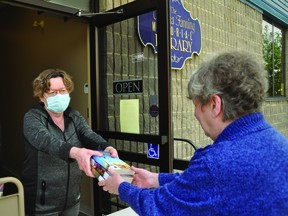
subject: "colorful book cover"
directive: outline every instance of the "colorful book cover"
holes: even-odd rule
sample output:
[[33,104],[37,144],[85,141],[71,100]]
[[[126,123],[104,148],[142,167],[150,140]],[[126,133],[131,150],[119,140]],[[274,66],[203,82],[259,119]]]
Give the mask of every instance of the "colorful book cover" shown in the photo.
[[101,156],[92,156],[91,159],[91,169],[96,178],[100,181],[109,177],[109,169],[113,168],[113,169],[119,173],[124,180],[130,183],[131,183],[133,178],[134,172],[133,172],[128,164],[119,158],[115,158],[111,157],[109,153],[103,153],[103,155]]

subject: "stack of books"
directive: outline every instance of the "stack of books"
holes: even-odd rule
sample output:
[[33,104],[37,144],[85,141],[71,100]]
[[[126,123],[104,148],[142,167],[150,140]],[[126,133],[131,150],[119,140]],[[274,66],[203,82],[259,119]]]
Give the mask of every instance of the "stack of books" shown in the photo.
[[104,154],[101,156],[97,156],[95,155],[91,157],[91,159],[90,163],[92,172],[99,181],[101,181],[108,178],[110,173],[109,170],[112,169],[119,173],[122,178],[126,181],[130,183],[132,182],[134,171],[132,171],[130,165],[129,165],[118,157],[114,158],[108,153],[106,152],[101,152]]

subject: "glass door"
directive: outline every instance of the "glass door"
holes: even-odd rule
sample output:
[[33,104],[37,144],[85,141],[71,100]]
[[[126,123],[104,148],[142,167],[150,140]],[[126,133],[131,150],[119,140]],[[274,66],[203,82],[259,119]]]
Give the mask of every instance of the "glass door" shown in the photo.
[[[118,149],[120,158],[125,160],[128,164],[158,172],[171,172],[173,168],[173,156],[171,138],[171,114],[170,55],[169,10],[169,1],[160,0],[156,1],[138,0],[116,7],[112,6],[110,10],[103,12],[103,15],[96,16],[91,19],[90,29],[91,83],[91,115],[93,129],[99,133]],[[127,206],[114,196],[102,191],[95,179],[94,188],[95,215],[111,213]],[[150,12],[157,14],[157,20],[152,23],[157,43],[157,52],[150,46],[143,45],[139,32],[139,16]]]

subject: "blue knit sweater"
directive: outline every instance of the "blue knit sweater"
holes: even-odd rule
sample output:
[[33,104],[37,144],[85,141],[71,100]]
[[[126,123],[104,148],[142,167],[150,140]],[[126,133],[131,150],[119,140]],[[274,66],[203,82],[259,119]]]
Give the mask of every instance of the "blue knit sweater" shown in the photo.
[[191,160],[188,168],[182,173],[177,173],[173,174],[169,173],[159,173],[159,179],[160,187],[155,189],[143,189],[132,185],[126,182],[121,183],[119,189],[119,195],[120,199],[129,204],[134,211],[141,215],[177,215],[181,216],[192,215],[247,216],[288,216],[288,139],[282,135],[265,122],[263,114],[257,113],[253,113],[238,119],[231,124],[222,132],[214,143],[202,149],[197,150]]

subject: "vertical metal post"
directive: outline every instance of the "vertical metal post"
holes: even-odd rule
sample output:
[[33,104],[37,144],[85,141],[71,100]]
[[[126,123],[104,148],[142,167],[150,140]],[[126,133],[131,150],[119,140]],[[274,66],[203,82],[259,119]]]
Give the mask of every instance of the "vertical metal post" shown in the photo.
[[171,53],[170,48],[170,7],[169,0],[158,0],[157,21],[158,55],[158,77],[159,99],[159,131],[160,135],[167,137],[167,142],[160,146],[160,172],[171,172],[173,169],[173,139],[172,135],[171,118],[172,113],[171,111],[172,107],[171,98],[171,61],[170,57]]

